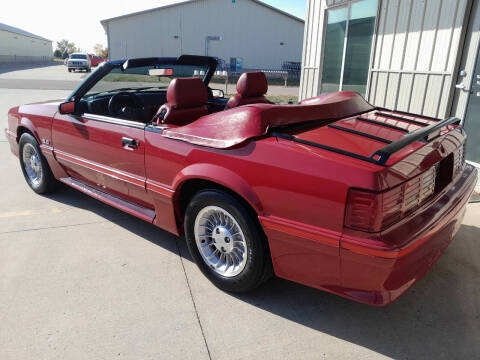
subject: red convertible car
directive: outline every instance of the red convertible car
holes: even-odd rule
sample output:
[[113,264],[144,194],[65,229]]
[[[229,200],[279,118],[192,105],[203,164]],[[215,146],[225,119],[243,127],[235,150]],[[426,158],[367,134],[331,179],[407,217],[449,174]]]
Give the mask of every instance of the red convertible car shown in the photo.
[[389,305],[421,278],[447,248],[462,222],[467,202],[476,182],[477,171],[465,162],[465,133],[456,118],[442,120],[374,107],[355,92],[331,93],[292,104],[273,104],[264,97],[267,92],[266,77],[260,72],[242,74],[237,85],[237,94],[228,100],[214,95],[209,83],[217,65],[214,57],[182,56],[178,58],[150,58],[108,62],[100,66],[65,100],[18,106],[9,111],[6,133],[13,153],[19,157],[21,168],[28,184],[37,194],[52,191],[61,182],[104,202],[178,235],[184,235],[191,253],[201,271],[219,288],[234,292],[250,291],[274,275],[372,305]]

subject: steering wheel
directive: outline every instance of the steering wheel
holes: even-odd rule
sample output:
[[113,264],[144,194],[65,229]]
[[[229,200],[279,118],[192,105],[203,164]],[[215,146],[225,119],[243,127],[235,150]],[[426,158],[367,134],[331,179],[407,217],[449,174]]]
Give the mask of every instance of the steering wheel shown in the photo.
[[108,104],[108,110],[110,114],[114,116],[118,116],[123,107],[128,106],[135,108],[143,108],[144,105],[142,100],[139,96],[134,93],[128,92],[119,92],[111,97]]

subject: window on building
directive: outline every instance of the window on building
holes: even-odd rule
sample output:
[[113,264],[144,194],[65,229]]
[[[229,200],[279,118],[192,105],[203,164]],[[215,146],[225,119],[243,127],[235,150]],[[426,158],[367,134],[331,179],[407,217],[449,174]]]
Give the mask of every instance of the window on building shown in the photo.
[[325,93],[343,90],[349,90],[356,91],[365,96],[369,69],[371,50],[378,4],[378,0],[362,0],[354,2],[342,7],[327,10],[327,16],[324,47],[321,93]]

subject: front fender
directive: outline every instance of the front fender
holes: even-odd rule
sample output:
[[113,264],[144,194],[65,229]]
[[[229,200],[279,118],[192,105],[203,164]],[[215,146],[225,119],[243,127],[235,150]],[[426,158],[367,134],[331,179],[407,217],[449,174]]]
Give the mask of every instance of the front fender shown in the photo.
[[185,182],[191,179],[197,179],[210,181],[226,187],[240,196],[251,205],[258,215],[263,215],[263,208],[259,198],[248,182],[236,173],[228,169],[218,165],[203,163],[197,163],[188,166],[178,173],[173,182],[173,188],[175,192],[179,191]]
[[17,127],[17,142],[19,141],[18,130],[18,128],[23,127],[27,129],[28,129],[29,132],[32,133],[38,142],[40,144],[41,144],[41,140],[37,130],[35,126],[32,121],[28,118],[24,117],[21,117]]

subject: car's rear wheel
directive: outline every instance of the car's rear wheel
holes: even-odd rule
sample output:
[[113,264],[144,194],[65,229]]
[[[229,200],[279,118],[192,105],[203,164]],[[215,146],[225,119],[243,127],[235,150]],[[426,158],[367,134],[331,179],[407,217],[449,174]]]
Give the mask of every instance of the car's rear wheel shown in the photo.
[[71,72],[72,70],[73,69],[68,69],[68,72]]
[[45,158],[41,152],[39,145],[35,138],[29,133],[25,133],[20,137],[19,144],[19,158],[22,171],[27,182],[31,189],[37,193],[41,194],[51,192],[57,188],[58,184],[57,180],[55,179]]
[[256,220],[241,202],[227,193],[217,190],[205,190],[196,194],[187,206],[185,217],[185,232],[187,243],[190,253],[203,273],[218,287],[224,290],[234,292],[247,292],[256,288],[268,277],[270,264],[265,236],[261,230]]

